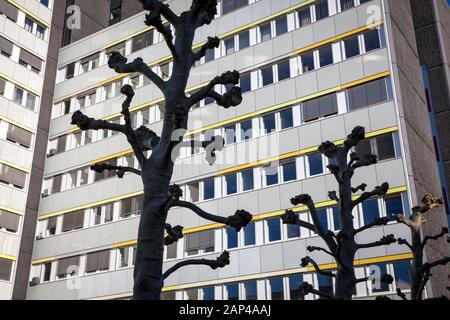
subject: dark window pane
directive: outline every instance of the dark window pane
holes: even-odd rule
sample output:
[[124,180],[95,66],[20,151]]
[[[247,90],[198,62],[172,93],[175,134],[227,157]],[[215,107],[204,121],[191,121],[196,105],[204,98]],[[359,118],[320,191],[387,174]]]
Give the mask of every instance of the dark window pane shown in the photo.
[[260,27],[261,41],[265,41],[270,39],[271,37],[271,24],[270,22],[266,24],[261,26]]
[[389,135],[383,135],[376,138],[378,160],[381,161],[383,160],[395,158],[395,152],[392,134],[387,134]]
[[284,129],[293,127],[293,115],[292,108],[290,108],[280,111],[281,125],[281,129]]
[[240,81],[239,85],[241,89],[242,93],[244,93],[250,91],[251,91],[251,74],[249,73],[245,73],[240,76]]
[[271,300],[284,300],[283,280],[284,279],[280,277],[278,278],[273,278],[269,279],[270,286],[271,292]]
[[232,125],[225,127],[225,144],[231,144],[236,142],[236,125],[232,124],[234,125]]
[[363,140],[358,143],[359,144],[355,147],[355,151],[358,157],[362,158],[364,155],[368,155],[372,154],[372,152],[370,140]]
[[276,167],[271,167],[273,168],[269,168],[265,169],[266,182],[266,186],[270,186],[273,185],[278,184],[279,181],[278,176],[278,168]]
[[264,86],[272,84],[274,80],[273,79],[273,69],[272,65],[261,69],[262,81],[262,85]]
[[288,224],[287,227],[287,235],[288,239],[295,238],[301,237],[300,236],[300,227],[298,225],[294,225]]
[[329,94],[318,98],[320,117],[324,117],[332,115],[337,113],[338,112],[337,103],[337,95],[335,94]]
[[283,34],[288,32],[287,16],[283,16],[283,17],[278,19],[275,21],[276,27],[276,35],[279,36]]
[[334,226],[334,231],[336,231],[340,230],[341,227],[340,223],[339,212],[338,207],[333,207],[332,210]]
[[411,268],[411,263],[408,259],[403,261],[398,261],[393,263],[396,285],[397,288],[402,290],[406,289],[410,289],[412,287],[410,286],[411,282],[409,272]]
[[354,7],[354,0],[340,0],[341,10],[342,11],[344,11],[350,9]]
[[320,222],[320,223],[325,230],[329,230],[327,214],[327,210],[325,209],[318,209],[317,211],[317,215]]
[[370,82],[365,85],[367,90],[367,105],[371,105],[386,101],[387,101],[387,95],[386,84],[385,79],[381,79],[374,81]]
[[322,157],[321,153],[317,152],[315,153],[309,154],[307,157],[309,165],[309,176],[313,176],[315,175],[322,174],[323,172],[323,168]]
[[255,232],[255,223],[251,222],[253,223],[249,223],[245,228],[244,226],[244,245],[246,246],[253,245],[256,243]]
[[333,291],[332,278],[330,277],[319,274],[317,274],[319,291],[331,295],[333,295]]
[[227,191],[227,195],[229,195],[237,193],[237,175],[238,174],[234,173],[225,176],[226,182]]
[[298,11],[299,25],[299,27],[303,27],[307,25],[311,24],[311,12],[309,6],[308,8]]
[[233,284],[228,284],[224,287],[226,287],[227,295],[228,299],[226,300],[231,300],[236,301],[234,300],[239,300],[239,287],[237,283]]
[[300,274],[296,275],[289,276],[288,281],[289,279],[289,284],[290,300],[304,300],[302,294],[301,296],[300,287],[303,282],[303,275]]
[[350,89],[349,88],[347,92],[349,100],[349,109],[352,110],[358,109],[362,107],[368,106],[367,88],[366,85],[361,85]]
[[203,293],[203,300],[208,300],[206,301],[215,300],[215,298],[214,287],[207,287],[202,289]]
[[325,18],[329,16],[328,3],[328,2],[329,1],[326,0],[316,3],[315,7],[316,11],[316,20],[318,21]]
[[235,45],[234,36],[231,36],[233,37],[224,40],[226,55],[231,54],[235,52]]
[[373,30],[368,32],[364,34],[364,39],[366,52],[367,52],[381,48],[381,44],[379,35],[379,31],[376,29]]
[[387,217],[391,220],[395,220],[397,215],[400,214],[404,214],[403,209],[402,199],[400,195],[392,197],[390,197],[385,199]]
[[389,291],[389,284],[380,281],[380,278],[387,274],[387,269],[386,264],[378,264],[370,266],[371,275],[372,274],[373,275],[372,282],[372,292],[376,293]]
[[281,231],[280,218],[278,217],[274,218],[272,218],[267,220],[269,242],[281,240]]
[[320,65],[320,67],[323,67],[328,65],[333,64],[333,56],[332,47],[333,46],[329,45],[319,49]]
[[210,178],[212,179],[208,179],[204,180],[204,195],[203,200],[206,200],[214,198],[214,178]]
[[228,227],[227,229],[226,227],[227,241],[227,248],[230,249],[238,247],[238,234],[234,228],[230,227]]
[[263,116],[262,120],[263,118],[264,133],[267,134],[274,132],[276,129],[275,118],[275,114],[271,113],[273,114],[268,114],[264,116]]
[[375,199],[370,199],[362,203],[363,214],[364,220],[364,224],[368,224],[372,222],[380,217],[378,203],[379,202]]
[[312,121],[318,119],[320,116],[320,110],[319,99],[316,98],[308,101],[304,102],[302,108],[303,121],[306,122]]
[[242,172],[243,187],[243,191],[253,190],[254,186],[253,179],[253,170],[251,169]]
[[240,33],[239,34],[239,50],[242,50],[250,46],[250,40],[249,31],[245,31]]
[[213,49],[209,49],[206,51],[205,58],[205,63],[209,62],[215,59],[215,50]]
[[290,78],[290,64],[288,60],[278,63],[278,81],[281,81]]
[[283,164],[282,166],[283,168],[283,181],[285,182],[292,181],[297,179],[296,170],[296,165],[295,161],[291,161],[291,162]]
[[252,121],[251,119],[241,123],[241,140],[247,140],[252,138]]
[[310,71],[315,70],[314,57],[313,52],[309,52],[302,55],[301,56],[302,68],[302,72],[305,73]]
[[347,59],[351,58],[360,54],[358,37],[354,37],[352,38],[351,38],[344,40],[344,42],[346,57]]
[[245,300],[257,300],[257,285],[256,281],[246,281],[248,282],[244,282],[245,298]]

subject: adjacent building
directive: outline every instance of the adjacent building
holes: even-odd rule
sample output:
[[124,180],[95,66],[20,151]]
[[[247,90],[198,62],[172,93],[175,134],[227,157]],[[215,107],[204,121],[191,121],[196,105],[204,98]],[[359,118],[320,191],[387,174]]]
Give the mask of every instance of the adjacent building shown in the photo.
[[[307,230],[283,225],[279,216],[292,207],[290,197],[309,192],[318,207],[322,222],[331,230],[339,231],[335,202],[329,200],[328,192],[337,188],[336,182],[326,167],[329,161],[316,150],[324,140],[340,142],[357,124],[366,127],[367,139],[354,151],[360,154],[375,153],[380,161],[377,165],[359,170],[354,179],[355,186],[364,182],[371,188],[387,181],[391,187],[386,197],[368,200],[354,211],[355,223],[360,226],[380,216],[393,216],[401,212],[408,214],[426,192],[442,196],[445,189],[434,141],[445,141],[445,123],[435,126],[427,106],[429,86],[416,38],[418,27],[412,1],[364,0],[223,0],[219,2],[217,19],[197,31],[194,44],[202,43],[209,36],[218,35],[222,40],[220,47],[209,51],[192,71],[187,93],[192,93],[220,73],[234,69],[240,71],[244,102],[235,109],[222,109],[208,99],[199,103],[191,112],[186,140],[205,141],[218,134],[224,136],[226,144],[212,167],[205,161],[205,150],[199,147],[181,148],[172,181],[182,187],[185,199],[212,213],[228,216],[243,208],[254,215],[254,221],[238,234],[231,229],[205,221],[186,209],[174,209],[169,214],[168,223],[185,226],[185,238],[166,248],[164,268],[168,268],[180,260],[196,257],[214,258],[224,250],[231,251],[231,265],[219,270],[211,270],[203,265],[182,268],[166,280],[162,299],[247,299],[299,299],[299,284],[306,280],[323,291],[333,291],[333,281],[299,266],[308,246],[324,245],[318,236]],[[126,1],[109,1],[100,14],[87,10],[80,1],[81,16],[96,17],[86,30],[65,30],[63,18],[53,19],[63,44],[54,60],[51,100],[47,113],[47,148],[39,151],[43,179],[36,179],[41,196],[29,195],[11,182],[9,192],[21,192],[25,201],[20,209],[15,193],[11,204],[4,203],[5,211],[22,217],[26,205],[33,209],[29,219],[33,232],[22,239],[23,262],[16,263],[21,233],[0,232],[16,240],[15,252],[2,250],[0,258],[11,266],[10,277],[0,283],[11,290],[14,282],[15,298],[40,299],[126,299],[132,296],[134,258],[142,195],[142,185],[139,177],[127,173],[121,180],[109,173],[98,174],[88,169],[90,165],[104,162],[137,167],[137,162],[124,136],[105,131],[83,132],[70,125],[71,114],[78,109],[92,117],[121,122],[122,85],[131,84],[136,92],[131,111],[134,126],[146,125],[156,132],[161,131],[164,102],[161,92],[140,74],[118,75],[107,67],[108,54],[118,50],[130,60],[140,56],[164,79],[170,77],[172,65],[170,53],[160,35],[143,23],[145,13]],[[376,281],[358,284],[355,299],[368,299],[381,294],[394,295],[396,288],[407,289],[411,255],[407,247],[396,245],[360,250],[357,256],[357,275],[362,278],[373,272],[390,273],[396,279],[392,285],[378,285]],[[409,238],[408,229],[392,221],[387,226],[370,229],[360,235],[359,242],[372,242],[388,234]],[[448,268],[440,268],[427,287],[427,296],[446,294]],[[448,222],[443,208],[432,213],[425,233],[438,233]],[[432,260],[449,252],[448,243],[434,242],[426,252],[427,259]],[[328,255],[312,253],[315,259],[325,269],[333,270],[335,264]],[[183,0],[167,1],[177,13],[188,10],[190,3]],[[307,210],[296,208],[304,221],[310,219]],[[22,163],[14,157],[1,166]],[[17,264],[24,270],[19,277],[13,273]],[[442,58],[442,69],[448,71],[448,63]]]

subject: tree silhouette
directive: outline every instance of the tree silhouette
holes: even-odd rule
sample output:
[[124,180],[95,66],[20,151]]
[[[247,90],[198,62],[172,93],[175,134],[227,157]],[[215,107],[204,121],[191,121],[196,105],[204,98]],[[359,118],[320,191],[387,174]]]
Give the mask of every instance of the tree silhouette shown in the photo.
[[[180,267],[191,264],[201,264],[214,268],[223,267],[229,263],[229,254],[225,252],[215,260],[201,259],[181,262],[169,269],[163,275],[163,258],[164,244],[170,244],[182,237],[182,226],[172,227],[166,223],[168,212],[172,207],[183,207],[191,210],[202,218],[233,227],[238,231],[252,220],[252,215],[242,209],[227,218],[207,213],[194,204],[180,200],[183,192],[177,185],[170,185],[175,159],[179,149],[183,144],[183,137],[187,130],[188,116],[190,108],[207,97],[214,99],[218,105],[226,108],[238,106],[242,100],[239,84],[240,75],[238,71],[227,72],[214,78],[205,86],[191,95],[187,95],[186,90],[190,72],[195,63],[205,55],[208,49],[213,49],[219,47],[220,41],[217,37],[209,37],[197,52],[193,51],[193,40],[196,29],[206,24],[210,24],[217,12],[217,0],[193,0],[189,11],[177,15],[165,4],[157,0],[139,0],[147,11],[145,24],[154,27],[163,37],[173,57],[173,70],[169,79],[164,80],[139,58],[130,62],[118,52],[112,52],[107,65],[118,73],[141,73],[160,89],[164,97],[164,115],[162,132],[160,137],[144,125],[136,129],[132,128],[129,108],[134,94],[132,87],[128,85],[122,86],[121,93],[126,96],[121,112],[125,120],[125,125],[91,118],[78,111],[73,114],[71,122],[82,130],[110,130],[124,133],[140,165],[140,170],[128,167],[109,165],[105,164],[92,166],[93,171],[102,172],[106,170],[114,171],[121,178],[127,172],[139,175],[142,179],[144,192],[143,208],[139,223],[137,249],[134,273],[134,281],[133,298],[159,300],[165,278]],[[215,159],[215,151],[223,148],[223,137],[215,137],[212,141],[201,143],[207,150],[207,161],[213,163]],[[218,85],[225,85],[228,89],[226,93],[220,94],[213,89]],[[145,151],[151,151],[150,157],[146,156]]]
[[[291,210],[286,210],[285,214],[281,217],[284,224],[298,225],[318,234],[326,244],[328,248],[308,246],[308,252],[322,251],[334,258],[337,265],[336,273],[324,270],[310,257],[302,258],[301,267],[312,265],[316,272],[324,276],[335,278],[336,289],[333,295],[328,294],[315,289],[311,284],[305,282],[301,286],[302,295],[313,293],[324,299],[341,300],[351,300],[357,283],[369,281],[372,277],[357,279],[355,275],[354,261],[356,252],[361,249],[388,245],[396,242],[394,235],[388,235],[372,243],[358,244],[355,239],[358,234],[372,227],[386,225],[389,221],[389,217],[382,217],[362,227],[355,229],[352,211],[359,204],[372,197],[386,195],[389,188],[388,183],[384,183],[380,186],[375,187],[372,191],[366,192],[367,184],[362,184],[354,188],[351,183],[353,175],[358,168],[372,165],[377,163],[377,157],[373,155],[358,156],[353,150],[359,142],[365,139],[365,129],[357,126],[340,146],[328,141],[322,143],[318,150],[332,161],[328,168],[334,176],[339,186],[338,191],[329,191],[329,199],[337,201],[341,230],[337,233],[325,229],[320,220],[313,199],[307,194],[302,194],[291,199],[291,203],[295,206],[301,204],[307,207],[312,219],[312,223],[300,220],[298,215]],[[390,284],[394,279],[388,275],[383,275],[380,280]],[[360,191],[364,192],[358,196],[353,195]]]

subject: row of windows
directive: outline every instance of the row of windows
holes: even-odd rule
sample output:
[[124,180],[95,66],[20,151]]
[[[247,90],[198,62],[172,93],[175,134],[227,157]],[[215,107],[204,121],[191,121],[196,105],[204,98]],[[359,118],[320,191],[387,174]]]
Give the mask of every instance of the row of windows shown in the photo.
[[20,220],[20,216],[16,214],[2,210],[0,210],[0,231],[8,232],[13,233],[17,233],[19,229]]
[[42,68],[43,61],[39,58],[33,54],[26,50],[16,45],[12,42],[5,38],[0,36],[0,53],[4,56],[32,71],[39,74],[41,72]]
[[[222,285],[187,289],[183,291],[168,291],[161,294],[161,300],[271,300],[304,300],[320,299],[315,295],[308,295],[305,297],[301,296],[300,286],[305,281],[312,284],[316,290],[332,294],[335,289],[335,283],[334,279],[315,273],[301,273],[285,276],[281,276],[258,280],[250,280],[243,282],[230,283]],[[390,294],[394,294],[398,288],[407,292],[410,288],[410,279],[408,271],[411,267],[411,262],[408,260],[402,260],[389,263],[383,263],[365,266],[356,268],[356,272],[359,277],[367,277],[373,275],[369,281],[357,284],[356,292],[354,294],[354,298]],[[385,274],[390,274],[394,279],[393,283],[389,285],[383,283],[378,279]]]
[[38,97],[33,94],[14,84],[0,77],[0,95],[9,100],[24,107],[34,111],[38,100]]
[[5,121],[0,121],[0,139],[7,140],[12,143],[17,144],[25,148],[29,149],[32,145],[33,134],[30,132],[22,128],[12,124]]
[[[316,21],[320,20],[328,16],[328,1],[321,1],[306,8],[290,13],[275,20],[267,22],[262,25],[247,30],[223,40],[219,48],[207,50],[206,55],[197,64],[202,64],[227,55],[254,45],[261,42],[294,30]],[[107,62],[109,54],[113,51],[118,51],[125,56],[155,43],[162,41],[161,35],[151,30],[143,34],[139,35],[127,42],[121,43],[110,48],[105,52],[96,53],[80,61],[69,64],[66,68],[59,70],[57,83],[65,79],[69,79],[75,76],[91,70]],[[152,68],[164,79],[169,78],[171,71],[172,62],[165,62]],[[58,104],[53,114],[53,117],[58,117],[70,112],[71,106],[63,108],[61,104]],[[65,104],[73,104],[72,111],[77,110],[78,106],[76,101],[72,102],[68,100]],[[356,55],[355,48],[352,48],[353,51],[347,54],[346,59]],[[304,64],[311,63],[306,55]],[[101,96],[95,101],[99,102],[106,98]],[[376,45],[375,41],[373,44],[369,44],[369,48]],[[81,96],[93,95],[88,93]],[[322,67],[325,65],[324,59]],[[312,65],[307,65],[310,69]],[[96,103],[91,101],[91,104]]]

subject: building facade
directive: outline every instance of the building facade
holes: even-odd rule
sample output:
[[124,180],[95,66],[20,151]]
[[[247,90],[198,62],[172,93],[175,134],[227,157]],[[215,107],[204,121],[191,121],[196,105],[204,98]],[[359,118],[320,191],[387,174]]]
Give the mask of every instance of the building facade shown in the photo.
[[[367,139],[355,151],[361,154],[373,153],[378,156],[379,164],[358,170],[354,180],[355,186],[365,182],[370,188],[387,181],[391,185],[387,197],[368,201],[355,209],[355,223],[360,226],[380,216],[392,216],[400,212],[408,214],[426,192],[443,196],[436,157],[410,1],[364,0],[226,0],[218,2],[218,19],[196,31],[195,45],[201,43],[209,36],[217,35],[222,39],[220,47],[207,53],[192,71],[187,92],[193,92],[222,72],[235,69],[241,72],[242,104],[234,109],[222,109],[209,100],[202,101],[191,112],[186,140],[205,141],[216,135],[224,135],[226,144],[212,167],[205,161],[205,150],[199,147],[181,148],[172,180],[181,186],[186,200],[194,202],[206,211],[227,216],[243,208],[254,215],[254,221],[238,234],[230,229],[205,221],[186,209],[174,209],[169,214],[169,224],[184,226],[185,238],[166,248],[164,269],[181,260],[194,257],[214,258],[224,250],[230,250],[231,264],[219,271],[203,266],[190,266],[179,270],[165,281],[163,299],[299,299],[299,284],[306,280],[323,291],[332,291],[334,282],[298,265],[308,246],[323,246],[322,240],[307,229],[283,226],[279,216],[292,206],[289,199],[301,193],[310,193],[319,209],[322,221],[330,230],[339,231],[335,202],[328,200],[328,192],[338,187],[327,167],[327,160],[316,150],[323,140],[340,142],[357,124],[366,127]],[[108,25],[74,40],[59,50],[41,194],[31,253],[31,268],[26,284],[18,287],[27,299],[127,299],[132,295],[134,251],[141,207],[142,185],[139,177],[127,174],[121,179],[107,173],[98,174],[88,169],[90,165],[104,162],[137,167],[137,163],[124,136],[107,132],[81,132],[70,125],[72,112],[79,110],[90,116],[119,122],[122,100],[120,89],[124,84],[132,85],[136,93],[131,110],[134,126],[146,125],[156,132],[161,131],[164,106],[162,95],[155,86],[138,74],[118,75],[107,67],[108,54],[119,50],[129,61],[141,56],[164,79],[170,76],[172,63],[170,53],[160,35],[143,23],[145,13],[137,11],[118,22],[109,16]],[[357,276],[363,278],[374,271],[393,275],[395,282],[387,286],[371,282],[358,284],[354,297],[365,299],[407,288],[410,253],[406,247],[395,244],[387,247],[359,250],[357,257]],[[389,234],[409,239],[408,228],[393,222],[360,233],[359,242],[371,242]],[[445,293],[447,269],[441,268],[427,288],[428,297]],[[438,233],[447,223],[444,209],[434,212],[425,232]],[[425,254],[430,261],[449,252],[448,244],[437,241]],[[314,259],[323,267],[332,270],[334,266],[330,256],[313,253]],[[187,10],[190,4],[182,0],[168,2],[177,13]],[[300,207],[299,214],[303,220],[311,219]],[[13,273],[5,285],[12,286]]]

